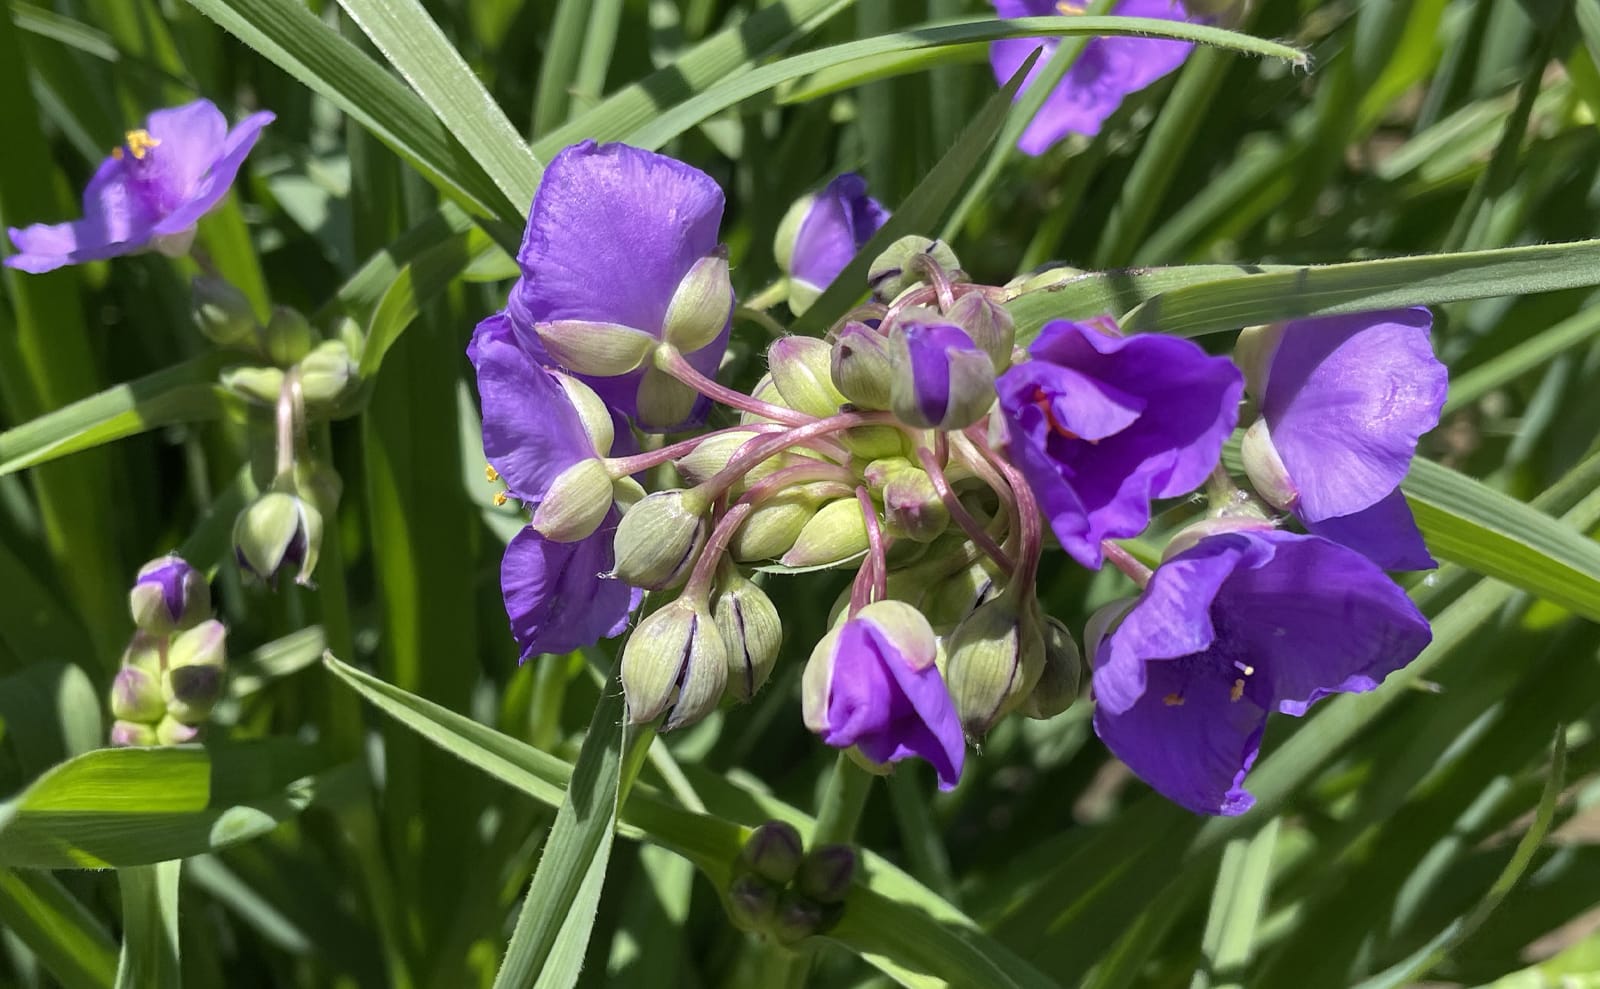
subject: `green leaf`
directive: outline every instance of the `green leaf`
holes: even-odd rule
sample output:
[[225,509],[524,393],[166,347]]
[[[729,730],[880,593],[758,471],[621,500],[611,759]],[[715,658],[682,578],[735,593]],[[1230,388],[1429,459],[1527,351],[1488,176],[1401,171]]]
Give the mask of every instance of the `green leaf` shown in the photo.
[[145,865],[200,853],[263,835],[304,809],[326,789],[346,784],[339,771],[308,778],[313,750],[296,742],[255,743],[147,749],[102,749],[86,753],[51,770],[12,799],[0,804],[0,866],[79,869]]
[[389,349],[419,314],[421,305],[443,292],[460,271],[474,260],[497,250],[491,238],[480,229],[470,229],[457,234],[421,252],[397,272],[378,302],[367,329],[367,337],[360,364],[360,376],[370,377],[376,373]]
[[1231,839],[1224,848],[1202,944],[1205,966],[1195,973],[1190,989],[1207,989],[1212,986],[1248,984],[1242,978],[1253,955],[1256,932],[1270,887],[1271,866],[1282,818],[1273,816],[1253,836]]
[[123,940],[115,985],[116,989],[142,989],[146,987],[179,985],[181,974],[178,928],[178,895],[182,860],[173,860],[145,866],[132,866],[118,870],[124,925]]
[[87,674],[79,666],[56,663],[34,663],[15,674],[0,679],[0,718],[8,725],[10,742],[25,775],[31,777],[58,762],[102,745],[101,701]]
[[0,923],[26,945],[65,989],[111,989],[116,974],[117,946],[92,912],[70,893],[55,876],[43,871],[15,871],[0,867]]
[[327,645],[327,638],[321,626],[313,625],[263,645],[242,656],[230,657],[227,684],[228,696],[237,699],[251,695],[273,681],[306,668],[317,662]]

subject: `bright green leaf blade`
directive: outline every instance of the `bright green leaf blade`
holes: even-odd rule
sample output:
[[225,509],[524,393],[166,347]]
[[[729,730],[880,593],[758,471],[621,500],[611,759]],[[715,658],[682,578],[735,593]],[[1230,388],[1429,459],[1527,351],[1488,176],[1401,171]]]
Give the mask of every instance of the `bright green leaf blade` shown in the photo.
[[88,676],[79,666],[57,663],[34,662],[15,674],[0,679],[0,717],[8,727],[12,749],[25,776],[30,777],[61,761],[98,747],[103,741],[99,696]]
[[1205,966],[1195,973],[1190,989],[1245,985],[1245,968],[1252,957],[1256,933],[1270,885],[1272,862],[1282,818],[1273,816],[1255,835],[1232,839],[1224,849],[1202,943]]
[[157,986],[179,986],[181,977],[178,929],[178,895],[182,860],[173,860],[145,866],[132,866],[118,870],[124,922],[123,940],[115,985],[116,989],[141,989]]
[[38,957],[46,969],[67,989],[110,989],[116,976],[117,947],[93,913],[78,900],[51,874],[37,870],[17,871],[0,867],[0,924],[13,933]]

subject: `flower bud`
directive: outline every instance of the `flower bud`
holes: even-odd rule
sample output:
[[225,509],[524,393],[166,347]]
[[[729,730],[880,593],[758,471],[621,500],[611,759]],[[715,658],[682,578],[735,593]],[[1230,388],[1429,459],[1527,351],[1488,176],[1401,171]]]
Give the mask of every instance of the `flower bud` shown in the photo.
[[169,715],[162,720],[155,728],[156,744],[167,746],[182,744],[194,741],[199,736],[200,730],[198,726],[194,726],[181,722]]
[[830,912],[825,906],[792,890],[787,890],[780,895],[775,913],[770,924],[771,931],[775,939],[784,944],[793,944],[822,932],[828,927]]
[[158,739],[156,727],[152,724],[117,720],[112,725],[109,732],[109,741],[112,746],[121,747],[152,747],[162,743]]
[[783,821],[771,820],[754,829],[741,849],[735,868],[752,873],[770,882],[781,885],[789,883],[799,869],[804,856],[801,836],[793,826]]
[[203,272],[193,278],[192,287],[195,320],[200,331],[213,342],[226,347],[245,347],[255,342],[258,325],[252,308],[245,294],[223,278]]
[[226,664],[226,627],[217,619],[210,619],[178,635],[168,648],[166,665],[168,669],[203,666],[220,669]]
[[1246,430],[1241,446],[1241,456],[1247,477],[1260,497],[1276,508],[1284,510],[1290,509],[1298,499],[1298,492],[1271,438],[1265,418],[1259,419]]
[[758,875],[747,873],[736,877],[730,883],[728,892],[729,910],[731,918],[736,925],[745,930],[755,932],[764,932],[770,928],[776,913],[780,889]]
[[710,506],[705,496],[693,489],[675,489],[651,494],[630,508],[623,516],[614,537],[616,561],[613,574],[629,584],[648,590],[662,590],[674,587],[686,579],[708,535],[709,526],[706,514]]
[[[750,396],[765,403],[787,407],[782,396],[778,391],[769,372],[761,377],[749,392]],[[746,425],[761,423],[770,423],[775,421],[758,413],[746,410],[739,413],[739,424]]]
[[[754,431],[737,430],[704,437],[691,453],[674,461],[674,466],[688,484],[699,484],[705,482],[726,467],[745,445],[765,435]],[[743,480],[734,490],[747,487],[783,467],[792,465],[796,460],[789,453],[780,453],[759,463],[746,472]]]
[[636,395],[639,425],[647,430],[668,431],[681,427],[693,415],[696,404],[701,398],[699,392],[656,367],[648,366],[640,379]]
[[161,634],[192,626],[208,616],[211,610],[209,585],[205,575],[174,554],[152,561],[140,569],[129,596],[131,613],[136,626],[145,631]]
[[1046,720],[1067,710],[1077,699],[1083,671],[1083,659],[1068,629],[1057,619],[1047,616],[1044,620],[1044,665],[1038,681],[1019,707],[1020,712],[1027,717],[1038,720]]
[[715,708],[726,686],[728,671],[727,651],[714,619],[703,604],[679,598],[643,619],[625,644],[621,661],[621,678],[627,702],[629,720],[634,724],[647,723],[666,713],[663,732],[695,723]]
[[654,336],[641,330],[613,323],[581,320],[557,320],[536,324],[534,328],[548,355],[557,366],[576,373],[608,377],[625,374],[636,369],[652,354],[659,342]]
[[728,325],[734,301],[727,258],[713,254],[697,261],[678,285],[670,302],[663,323],[663,340],[686,354],[696,351],[714,341]]
[[560,372],[551,372],[551,376],[563,389],[587,433],[596,454],[602,457],[609,455],[615,439],[615,422],[607,405],[586,383]]
[[945,430],[961,429],[979,420],[996,401],[994,366],[989,356],[977,347],[962,329],[947,323],[900,319],[889,332],[889,347],[893,363],[891,379],[891,407],[897,419],[912,426]]
[[1010,366],[1015,340],[1014,322],[1008,310],[993,300],[983,291],[969,291],[958,298],[945,315],[945,319],[964,330],[972,341],[990,357],[995,373],[1000,373]]
[[919,235],[908,235],[897,240],[875,259],[869,269],[868,281],[877,300],[888,303],[906,289],[924,280],[926,276],[915,261],[918,255],[927,255],[954,280],[961,275],[959,260],[946,242]]
[[1233,362],[1245,376],[1247,392],[1258,399],[1265,394],[1271,365],[1287,328],[1287,322],[1248,327],[1242,330],[1237,337],[1233,355]]
[[284,380],[284,372],[278,368],[251,366],[241,366],[225,369],[220,376],[220,383],[224,389],[252,404],[269,407],[276,404],[282,391]]
[[275,583],[280,571],[297,567],[296,583],[308,586],[318,558],[323,528],[322,514],[308,499],[282,491],[271,491],[257,499],[239,515],[232,532],[236,559],[245,572],[264,581]]
[[774,253],[780,267],[788,276],[788,306],[798,317],[842,274],[860,250],[889,218],[889,212],[868,195],[866,182],[857,174],[845,173],[834,178],[820,193],[804,197],[794,204],[781,220],[774,244]]
[[124,666],[117,672],[112,684],[110,699],[111,714],[121,721],[141,723],[152,727],[165,713],[165,704],[159,679],[146,670],[132,666]]
[[758,503],[730,540],[729,551],[733,559],[740,562],[778,559],[793,547],[807,524],[816,514],[825,501],[852,496],[853,490],[839,482],[814,482],[784,489]]
[[821,418],[836,414],[847,399],[833,384],[831,374],[831,349],[825,341],[809,337],[787,336],[772,342],[767,353],[773,382],[786,407]]
[[713,607],[713,616],[726,648],[729,664],[728,693],[740,702],[748,702],[765,683],[775,665],[781,648],[783,633],[780,616],[770,598],[754,583],[730,566],[725,566],[719,580],[720,588]]
[[1009,590],[974,610],[953,632],[947,644],[945,679],[965,732],[972,737],[982,737],[1001,717],[1021,704],[1036,685],[1044,665],[1044,641],[1032,591]]
[[328,340],[317,345],[300,362],[302,395],[308,406],[325,409],[334,408],[352,392],[357,370],[346,343],[339,340]]
[[1100,645],[1107,636],[1116,629],[1122,620],[1140,600],[1137,596],[1113,600],[1092,613],[1085,625],[1084,636],[1084,654],[1092,660],[1098,653]]
[[902,467],[888,471],[881,487],[886,530],[892,535],[905,537],[918,542],[931,542],[947,529],[950,519],[949,510],[941,500],[930,476],[924,470],[907,464]]
[[206,721],[215,705],[222,695],[224,674],[222,668],[211,666],[189,666],[170,669],[164,677],[163,693],[166,698],[166,713],[172,718],[187,725],[199,725]]
[[275,364],[283,368],[289,368],[306,356],[311,350],[316,341],[316,333],[304,316],[299,311],[284,306],[275,306],[263,333],[266,353]]
[[838,499],[823,506],[802,528],[793,545],[779,560],[783,565],[794,568],[825,567],[845,562],[865,552],[869,545],[868,532],[860,503],[854,497]]
[[530,519],[532,528],[553,542],[574,542],[591,536],[603,521],[613,506],[613,480],[602,460],[590,458],[572,465],[557,475]]
[[1235,514],[1203,519],[1182,529],[1170,539],[1162,553],[1162,563],[1192,547],[1201,540],[1210,536],[1233,532],[1265,530],[1275,528],[1268,518],[1253,514]]
[[900,428],[890,425],[867,425],[854,427],[837,434],[838,441],[856,457],[868,461],[903,456],[912,450],[905,433]]
[[855,407],[865,410],[887,410],[890,406],[890,379],[892,372],[891,361],[886,338],[877,328],[852,320],[835,333],[832,347],[830,368],[832,385]]
[[981,605],[994,599],[1001,591],[1001,575],[997,566],[985,556],[977,562],[932,584],[922,595],[920,607],[936,630],[945,635],[966,619]]
[[806,856],[794,878],[794,887],[801,894],[824,905],[842,903],[847,896],[857,869],[857,853],[848,844],[830,844],[816,847]]
[[795,249],[801,227],[812,211],[818,200],[818,196],[813,193],[798,198],[786,212],[780,221],[774,238],[773,249],[774,258],[780,270],[788,274],[792,269]]

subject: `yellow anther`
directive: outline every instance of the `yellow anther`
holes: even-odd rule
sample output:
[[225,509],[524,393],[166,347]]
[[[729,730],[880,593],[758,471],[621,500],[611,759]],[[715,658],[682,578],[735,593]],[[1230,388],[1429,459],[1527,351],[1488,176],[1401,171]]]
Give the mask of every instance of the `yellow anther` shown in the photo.
[[1230,701],[1235,702],[1239,701],[1243,697],[1245,686],[1245,681],[1242,677],[1234,680],[1230,693]]
[[1235,660],[1233,664],[1243,676],[1248,677],[1253,675],[1256,670],[1252,666]]
[[1072,2],[1072,0],[1059,0],[1055,7],[1061,15],[1076,15],[1083,14],[1087,8],[1084,4]]
[[491,464],[486,464],[484,471],[486,481],[491,482],[495,482],[499,480],[500,476],[497,470]]
[[153,137],[143,128],[126,132],[125,143],[128,150],[136,160],[142,160],[152,148],[158,146],[161,142]]
[[1168,694],[1163,698],[1163,702],[1166,706],[1173,707],[1183,706],[1185,700],[1181,693],[1173,692]]
[[494,504],[498,507],[504,506],[508,500],[507,493],[503,492],[496,492],[493,497]]

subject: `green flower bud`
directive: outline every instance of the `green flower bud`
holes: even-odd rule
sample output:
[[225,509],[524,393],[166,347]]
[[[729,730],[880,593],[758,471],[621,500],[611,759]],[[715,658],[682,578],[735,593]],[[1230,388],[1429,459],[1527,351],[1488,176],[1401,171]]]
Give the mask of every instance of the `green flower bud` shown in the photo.
[[890,406],[890,379],[892,370],[886,337],[878,330],[858,321],[850,321],[834,334],[830,368],[832,384],[856,408],[867,410],[887,410]]
[[[706,437],[688,454],[674,462],[674,466],[688,484],[699,484],[705,482],[726,467],[731,459],[749,442],[765,435],[754,431],[737,430]],[[756,482],[777,470],[795,463],[795,458],[787,453],[780,453],[759,463],[745,473],[743,482],[733,490],[738,490]]]
[[1067,710],[1077,699],[1084,666],[1082,656],[1066,626],[1057,619],[1047,616],[1044,620],[1044,664],[1039,680],[1018,709],[1026,717],[1038,720],[1046,720]]
[[[771,373],[762,376],[751,390],[749,394],[754,398],[765,403],[787,407],[772,378]],[[754,412],[746,411],[741,411],[739,415],[739,424],[744,425],[773,422],[773,420]]]
[[328,340],[319,344],[300,362],[302,394],[308,406],[325,409],[335,408],[352,393],[357,370],[346,344],[339,340]]
[[1278,509],[1288,510],[1298,501],[1298,493],[1279,454],[1274,445],[1265,419],[1259,419],[1246,430],[1241,446],[1241,456],[1247,477],[1261,498]]
[[788,567],[822,567],[844,562],[864,552],[869,545],[867,528],[860,503],[854,497],[839,499],[823,506],[803,527],[791,548],[781,557],[780,562]]
[[137,627],[143,631],[165,635],[177,629],[191,627],[211,615],[211,601],[209,584],[205,575],[176,554],[170,554],[147,563],[139,570],[135,583],[129,594],[130,613]]
[[841,444],[855,456],[868,461],[901,456],[910,451],[910,444],[903,430],[891,425],[870,425],[850,428],[837,435]]
[[686,354],[697,351],[714,341],[728,325],[734,302],[727,257],[713,255],[698,260],[676,288],[664,318],[662,339]]
[[276,405],[282,390],[285,372],[277,368],[249,366],[227,368],[220,374],[220,383],[224,389],[252,404],[269,407]]
[[315,331],[301,313],[289,307],[275,306],[263,333],[265,349],[270,359],[279,367],[290,368],[310,352],[316,341]]
[[794,878],[803,858],[803,848],[801,836],[793,826],[783,821],[771,820],[754,829],[741,849],[735,868],[752,873],[772,883],[784,885]]
[[836,414],[847,399],[833,384],[831,374],[831,348],[823,340],[808,337],[786,336],[772,342],[768,351],[770,374],[784,406],[820,418]]
[[730,566],[725,566],[719,580],[720,588],[713,607],[713,616],[727,651],[729,663],[728,693],[739,702],[748,702],[765,683],[775,665],[781,648],[783,632],[780,616],[770,598],[754,583]]
[[[157,677],[139,667],[123,666],[113,679],[110,698],[110,708],[113,716],[122,721],[140,723],[151,728],[165,713],[165,702],[163,698],[161,684]],[[146,743],[113,743],[118,744],[150,744]]]
[[769,929],[776,914],[780,892],[779,888],[755,874],[747,873],[734,878],[729,885],[728,898],[730,916],[737,927],[752,932],[763,932]]
[[947,321],[962,328],[979,348],[990,356],[994,372],[998,374],[1010,367],[1015,339],[1015,326],[1009,310],[992,300],[983,290],[967,292],[958,298],[944,317]]
[[179,722],[192,725],[203,723],[222,694],[226,648],[226,628],[219,622],[211,619],[178,636],[169,647],[167,667],[160,683],[166,713]]
[[161,744],[154,724],[116,720],[109,730],[109,744],[118,747],[151,747]]
[[801,894],[824,905],[841,903],[846,899],[857,869],[857,854],[851,846],[844,844],[831,844],[817,847],[807,854],[794,879],[794,887]]
[[218,620],[212,618],[177,636],[168,648],[167,657],[167,669],[202,666],[220,669],[226,664],[226,627]]
[[551,484],[545,496],[533,513],[531,521],[532,528],[553,542],[573,542],[586,538],[596,531],[611,510],[613,503],[613,479],[600,459],[589,459],[578,462],[559,473]]
[[925,471],[906,463],[904,467],[896,467],[886,472],[881,488],[886,529],[890,534],[926,543],[936,538],[946,530],[950,522],[949,510],[940,498],[931,478]]
[[1286,322],[1244,328],[1238,335],[1233,354],[1233,361],[1244,375],[1249,394],[1259,400],[1265,394],[1271,365],[1287,327]]
[[[949,430],[964,428],[983,417],[996,400],[994,366],[988,354],[978,348],[960,329],[934,316],[926,322],[914,317],[898,319],[889,332],[888,343],[893,369],[890,381],[892,410],[899,421],[915,427]],[[931,376],[924,368],[937,365],[940,373]]]
[[585,383],[564,373],[552,372],[553,378],[560,384],[578,415],[597,455],[604,457],[610,453],[615,439],[615,424],[607,404]]
[[308,499],[282,491],[272,491],[257,499],[238,516],[233,532],[235,555],[242,570],[259,579],[274,583],[282,570],[297,567],[296,582],[308,586],[318,558],[323,528],[322,514]]
[[[781,219],[773,242],[773,253],[779,269],[786,274],[790,272],[794,248],[798,239],[800,229],[816,201],[817,195],[813,193],[801,197],[794,202]],[[801,315],[798,309],[794,314]]]
[[875,297],[886,304],[907,289],[923,281],[926,277],[913,262],[917,255],[929,255],[954,281],[963,276],[958,259],[949,245],[942,241],[919,235],[908,235],[896,241],[874,260],[869,269],[868,281]]
[[163,719],[155,728],[155,736],[156,744],[167,746],[183,744],[194,741],[198,738],[200,731],[199,727],[183,723],[169,715]]
[[705,496],[694,489],[675,489],[651,494],[624,513],[615,535],[615,575],[629,584],[648,590],[665,590],[681,584],[687,577],[708,536],[709,526],[706,514],[710,506]]
[[647,723],[666,713],[663,732],[697,722],[715,708],[726,686],[728,675],[727,650],[713,617],[703,604],[679,598],[643,619],[625,644],[621,661],[621,677],[631,723]]
[[986,556],[977,562],[932,584],[922,595],[920,606],[934,628],[946,634],[968,618],[979,606],[992,600],[1000,593],[1002,576],[996,564]]
[[980,606],[955,628],[947,644],[945,680],[964,730],[972,737],[983,737],[1000,718],[1021,704],[1032,690],[1043,672],[1044,642],[1037,606],[1031,591],[1010,590]]
[[638,422],[646,429],[663,431],[678,428],[689,419],[700,396],[699,392],[656,367],[651,366],[646,368],[640,380],[637,393]]
[[253,309],[244,293],[224,279],[214,275],[203,273],[195,276],[192,282],[192,291],[196,324],[202,333],[213,342],[225,347],[245,347],[255,343],[258,326]]
[[770,927],[774,938],[784,944],[793,944],[822,932],[829,926],[830,912],[825,906],[792,890],[781,893]]
[[638,368],[655,350],[660,342],[649,333],[619,324],[584,320],[556,320],[536,324],[534,329],[553,362],[560,367],[576,373],[609,377],[625,374]]
[[835,482],[815,482],[784,489],[760,502],[740,526],[730,541],[729,551],[733,559],[740,562],[778,559],[793,547],[804,529],[825,502],[831,499],[849,497],[854,493],[848,486]]

